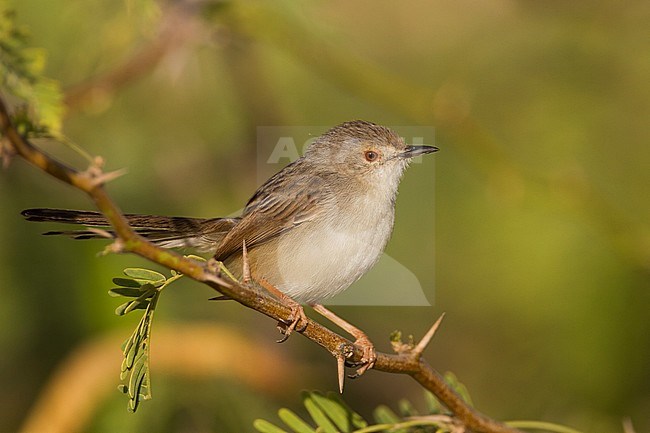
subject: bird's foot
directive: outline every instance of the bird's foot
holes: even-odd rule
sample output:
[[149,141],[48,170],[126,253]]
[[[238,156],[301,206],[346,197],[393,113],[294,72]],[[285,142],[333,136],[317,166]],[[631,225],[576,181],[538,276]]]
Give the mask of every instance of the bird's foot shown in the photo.
[[347,376],[353,379],[359,377],[374,366],[377,358],[376,351],[372,342],[368,338],[365,334],[355,336],[357,337],[354,343],[355,347],[362,351],[362,357],[360,361],[355,366],[360,366],[354,374]]
[[281,339],[277,340],[278,344],[284,342],[287,340],[294,330],[300,332],[304,331],[307,327],[308,319],[304,312],[304,308],[298,303],[289,297],[284,297],[283,300],[291,309],[291,314],[286,322],[278,322],[278,328],[283,335]]

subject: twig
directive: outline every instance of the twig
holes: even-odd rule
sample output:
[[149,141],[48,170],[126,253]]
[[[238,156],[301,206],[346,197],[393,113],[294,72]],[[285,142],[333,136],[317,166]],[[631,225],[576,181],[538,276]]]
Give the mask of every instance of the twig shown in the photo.
[[[253,290],[237,282],[227,282],[208,269],[205,265],[186,258],[172,251],[155,246],[132,230],[123,214],[104,189],[103,183],[106,179],[99,164],[94,164],[89,170],[79,171],[64,164],[39,150],[17,132],[12,122],[4,101],[0,96],[0,125],[10,150],[46,173],[75,187],[88,195],[98,209],[109,221],[116,235],[116,242],[122,252],[129,252],[176,271],[205,284],[240,303],[278,321],[287,322],[291,319],[291,308],[270,296]],[[471,431],[490,433],[515,433],[519,431],[485,416],[466,404],[446,383],[443,377],[422,358],[419,349],[409,353],[395,354],[378,353],[374,370],[409,375],[431,392]],[[355,347],[353,353],[347,360],[351,364],[359,363],[364,354],[348,340],[311,319],[307,319],[307,326],[299,332],[327,350],[338,360],[341,346]],[[429,341],[425,335],[423,346]],[[436,332],[433,327],[429,334]]]

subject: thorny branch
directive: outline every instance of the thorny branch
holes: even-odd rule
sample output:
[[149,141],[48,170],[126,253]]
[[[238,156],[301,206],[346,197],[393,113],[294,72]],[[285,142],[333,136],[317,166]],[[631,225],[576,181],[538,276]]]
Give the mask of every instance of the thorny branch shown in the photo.
[[[2,156],[6,158],[17,155],[48,174],[86,193],[96,206],[108,219],[116,234],[116,239],[110,249],[115,252],[135,254],[192,278],[207,285],[241,304],[278,321],[287,322],[291,313],[290,308],[276,299],[252,289],[246,285],[223,280],[205,265],[168,250],[153,245],[132,230],[118,207],[109,196],[103,186],[105,182],[117,176],[119,172],[103,173],[101,158],[97,158],[86,171],[81,171],[63,164],[40,150],[17,132],[4,101],[0,96],[0,125],[3,135]],[[410,350],[401,350],[396,354],[378,353],[374,369],[389,373],[409,375],[438,398],[470,431],[489,433],[515,433],[519,431],[489,418],[467,405],[446,383],[443,377],[422,358],[422,352],[438,326],[438,320],[420,343]],[[347,339],[314,321],[309,319],[306,328],[298,332],[329,351],[339,363],[358,364],[363,354]]]

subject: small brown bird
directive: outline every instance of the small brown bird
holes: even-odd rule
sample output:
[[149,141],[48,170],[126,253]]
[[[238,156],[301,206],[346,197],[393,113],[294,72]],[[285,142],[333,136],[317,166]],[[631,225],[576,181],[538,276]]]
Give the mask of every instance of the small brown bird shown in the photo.
[[[402,174],[414,156],[434,152],[439,149],[431,146],[409,146],[391,129],[365,121],[351,121],[332,128],[309,146],[305,154],[266,181],[253,195],[238,218],[193,218],[126,214],[129,224],[141,235],[161,246],[169,248],[188,247],[210,252],[238,277],[242,277],[242,249],[245,242],[252,279],[284,300],[292,309],[292,319],[284,333],[287,337],[305,315],[299,303],[306,303],[354,336],[364,356],[358,375],[372,367],[376,358],[374,347],[365,334],[324,307],[320,303],[344,290],[363,275],[377,262],[392,232],[396,195]],[[97,212],[51,209],[29,209],[22,212],[27,220],[78,224],[93,227],[108,227],[108,221]],[[78,240],[100,237],[94,232],[83,230],[49,232],[45,234],[67,235]]]

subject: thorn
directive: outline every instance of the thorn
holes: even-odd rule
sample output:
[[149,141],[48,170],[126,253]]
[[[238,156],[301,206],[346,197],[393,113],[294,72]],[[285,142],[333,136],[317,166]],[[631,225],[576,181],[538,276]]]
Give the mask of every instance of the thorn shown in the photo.
[[81,174],[88,177],[93,187],[99,186],[111,181],[125,174],[128,171],[124,168],[106,173],[104,173],[102,169],[105,163],[104,159],[100,156],[93,157],[93,159],[88,168]]
[[234,299],[226,295],[220,295],[218,296],[207,299],[210,301],[220,301],[230,300]]
[[127,170],[125,168],[106,173],[94,173],[90,172],[91,176],[93,177],[92,182],[94,186],[102,185],[111,181],[126,174]]
[[223,279],[217,276],[207,272],[205,272],[203,276],[206,281],[209,281],[228,288],[232,287],[232,285]]
[[242,249],[242,259],[243,263],[242,278],[243,282],[246,284],[250,283],[251,279],[250,265],[248,259],[248,254],[245,240],[243,240]]
[[103,256],[114,253],[115,254],[123,253],[125,249],[124,248],[124,244],[122,240],[118,238],[116,238],[112,243],[107,246],[104,250],[99,253],[99,255]]
[[96,156],[91,160],[89,167],[82,173],[92,178],[98,177],[102,175],[102,169],[104,165],[104,159],[100,156]]
[[[354,355],[356,349],[353,344],[346,344],[344,343],[339,346],[339,353],[335,355],[337,362],[337,371],[339,387],[339,390],[342,395],[343,392],[345,376],[345,369],[346,363],[349,367],[352,365],[356,367],[357,363],[352,363],[348,360]],[[357,374],[348,375],[349,378],[355,378],[359,376]]]
[[423,352],[428,345],[435,334],[441,323],[446,313],[442,313],[440,316],[425,335],[411,352],[412,356],[414,356],[417,360],[421,357]]
[[341,355],[337,357],[337,364],[338,380],[339,390],[340,394],[343,394],[345,375],[344,369],[345,363],[345,358]]
[[343,393],[345,377],[345,363],[347,358],[351,352],[348,346],[343,343],[339,348],[339,352],[336,356],[337,366],[337,375],[339,388],[339,392],[342,394]]
[[92,161],[92,167],[94,167],[101,170],[103,167],[105,163],[103,157],[99,156],[95,156]]

